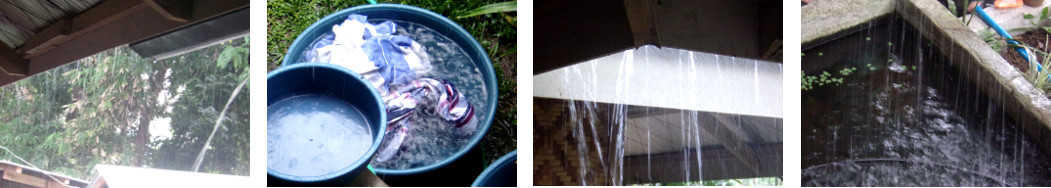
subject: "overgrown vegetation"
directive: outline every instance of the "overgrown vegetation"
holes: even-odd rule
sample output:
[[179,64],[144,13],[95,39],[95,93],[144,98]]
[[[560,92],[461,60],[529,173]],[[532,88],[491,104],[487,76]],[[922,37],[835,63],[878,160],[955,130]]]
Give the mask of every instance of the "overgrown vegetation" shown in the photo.
[[[1040,61],[1044,65],[1031,63],[1029,70],[1025,72],[1027,79],[1037,88],[1045,92],[1046,95],[1051,96],[1051,86],[1047,77],[1048,71],[1039,72],[1037,66],[1046,67],[1051,66],[1046,56],[1044,61]],[[986,29],[978,33],[985,43],[990,46],[993,50],[999,52],[1005,50],[1005,47],[1024,47],[1031,51],[1041,54],[1047,54],[1037,48],[1021,45],[1023,46],[1007,44],[1007,40],[990,29]],[[1030,27],[1013,28],[1008,31],[1015,32],[1026,32],[1040,29],[1051,33],[1051,27],[1040,25],[1051,20],[1051,14],[1049,14],[1049,7],[1044,7],[1039,15],[1027,14],[1023,14],[1023,19],[1029,21]],[[966,10],[961,11],[957,10],[957,0],[947,0],[947,9],[955,15],[966,15]],[[961,20],[966,26],[970,21],[974,17],[974,13],[969,16],[964,16]],[[963,5],[966,7],[971,3],[971,0],[965,0]],[[1046,68],[1038,68],[1041,70],[1046,70]]]
[[1024,44],[1022,45],[1018,45],[1018,47],[1023,47],[1027,49],[1030,54],[1029,59],[1040,60],[1038,63],[1029,63],[1030,67],[1028,69],[1025,73],[1027,80],[1030,80],[1036,89],[1043,91],[1047,95],[1051,95],[1051,70],[1048,69],[1051,68],[1051,56],[1048,52],[1042,51],[1036,48]]
[[995,51],[999,52],[1004,50],[1004,46],[1006,45],[1006,42],[1000,38],[998,34],[990,29],[986,28],[988,29],[986,29],[979,33],[980,36],[983,40],[988,45]]
[[[496,73],[499,86],[499,98],[493,124],[481,145],[488,163],[517,148],[516,135],[517,118],[516,113],[516,72],[517,38],[516,17],[512,7],[517,6],[517,2],[506,2],[502,0],[464,0],[460,1],[448,0],[379,0],[378,3],[392,3],[409,5],[423,8],[445,16],[457,23],[475,37],[488,53]],[[316,0],[271,0],[266,2],[268,8],[267,31],[268,72],[279,67],[288,47],[302,31],[318,20],[336,11],[355,6],[367,4],[366,1]]]
[[[193,162],[211,131],[215,121],[236,85],[248,75],[248,39],[244,38],[227,42],[176,57],[158,61],[141,58],[124,45],[39,74],[0,88],[0,144],[42,169],[85,179],[91,168],[98,164],[108,164],[180,170],[191,170]],[[249,153],[249,95],[247,90],[238,95],[223,120],[223,127],[214,140],[201,168],[201,172],[248,175]],[[0,153],[0,160],[19,161],[7,153]]]
[[1013,28],[1008,31],[1015,32],[1021,32],[1030,31],[1038,29],[1043,29],[1046,31],[1050,31],[1051,27],[1040,26],[1040,25],[1050,19],[1048,10],[1049,11],[1048,7],[1044,7],[1042,10],[1038,18],[1038,16],[1030,14],[1024,14],[1022,18],[1030,22],[1030,27]]
[[972,2],[972,0],[946,0],[946,7],[950,13],[951,13],[955,16],[960,17],[961,21],[967,26],[974,17],[974,14],[970,14],[968,17],[968,8]]
[[[1048,69],[1051,65],[1051,58],[1047,55],[1048,53],[1039,48],[1033,47],[1019,41],[1015,40],[1020,45],[1008,44],[1009,39],[1003,37],[988,29],[978,34],[994,50],[999,52],[1008,48],[1025,48],[1031,57],[1022,57],[1025,59],[1038,60],[1034,63],[1027,63],[1029,67],[1024,73],[1027,79],[1036,88],[1044,92],[1046,96],[1051,96],[1051,78],[1047,77],[1051,73]],[[1048,7],[1044,7],[1039,15],[1027,14],[1023,15],[1023,19],[1029,21],[1030,27],[1013,28],[1008,31],[1014,32],[1029,32],[1038,30],[1042,30],[1051,33],[1051,27],[1040,25],[1051,20],[1051,15]],[[1047,37],[1042,41],[1047,42]]]

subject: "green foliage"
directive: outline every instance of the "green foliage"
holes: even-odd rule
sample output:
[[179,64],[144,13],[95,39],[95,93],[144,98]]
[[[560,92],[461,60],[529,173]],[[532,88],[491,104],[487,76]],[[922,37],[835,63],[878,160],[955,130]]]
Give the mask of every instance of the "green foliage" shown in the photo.
[[495,3],[487,5],[468,11],[459,14],[456,18],[463,18],[476,16],[484,14],[500,13],[507,12],[515,12],[517,7],[517,1],[512,1],[508,2]]
[[[106,164],[173,169],[188,169],[190,165],[179,166],[178,161],[189,160],[192,164],[193,156],[183,160],[176,154],[184,150],[199,150],[201,144],[193,145],[204,140],[194,128],[193,121],[215,121],[216,115],[196,111],[224,105],[232,87],[230,83],[237,84],[239,77],[247,76],[248,62],[247,38],[224,43],[168,59],[157,61],[141,58],[125,46],[114,48],[25,79],[0,88],[0,118],[0,143],[42,169],[85,179],[89,170],[96,164]],[[224,140],[214,142],[207,162],[212,162],[202,171],[244,175],[248,175],[248,94],[242,94],[228,113],[224,125],[230,129],[220,134]],[[171,119],[172,138],[156,137],[149,132],[149,122],[160,119]],[[218,59],[229,46],[234,46],[224,66]],[[0,160],[13,160],[11,156],[0,154]],[[206,136],[210,130],[201,131]]]
[[[821,74],[813,75],[807,75],[805,71],[801,71],[801,89],[805,91],[814,89],[815,87],[819,87],[828,85],[833,86],[838,86],[844,83],[844,78],[857,73],[859,67],[846,67],[838,71],[839,75],[835,75],[824,70]],[[872,63],[867,63],[862,70],[874,71],[879,70],[877,66],[872,65]],[[910,70],[915,71],[919,68],[915,65],[911,66],[901,65],[901,69],[912,69]],[[892,62],[894,59],[888,59],[888,62]]]
[[[963,0],[961,3],[960,0],[947,0],[946,8],[948,9],[953,16],[960,17],[961,21],[965,25],[969,25],[971,19],[973,19],[974,15],[975,14],[971,14],[969,17],[965,16],[968,12],[966,7],[969,7],[971,0]],[[964,9],[958,9],[960,5],[963,5]]]
[[[222,118],[222,125],[212,142],[201,166],[201,171],[215,173],[247,175],[248,169],[250,144],[248,138],[249,130],[249,97],[248,90],[243,90],[237,95],[224,117],[217,117],[239,82],[248,76],[248,57],[249,41],[247,37],[242,44],[235,40],[222,48],[209,49],[211,53],[187,54],[188,58],[215,58],[222,59],[223,55],[233,57],[232,66],[220,66],[221,62],[201,61],[194,66],[212,67],[208,69],[192,71],[172,71],[172,84],[184,85],[184,94],[173,104],[171,120],[173,137],[156,143],[159,149],[153,157],[156,166],[163,168],[183,170],[192,170],[195,158],[212,130],[216,118]],[[218,57],[212,55],[218,53]]]
[[[803,90],[810,90],[817,86],[823,86],[827,84],[831,85],[832,84],[839,85],[843,83],[843,77],[834,77],[830,72],[825,71],[818,75],[814,75],[806,76],[805,72],[801,72],[802,77],[801,81]],[[855,68],[844,68],[838,72],[843,76],[848,76],[857,69]]]
[[[1043,91],[1045,96],[1051,96],[1051,69],[1051,56],[1048,52],[1042,51],[1037,48],[1026,45],[1017,45],[1019,46],[1012,45],[1012,47],[1025,47],[1030,53],[1031,59],[1038,60],[1039,58],[1041,64],[1035,63],[1029,63],[1030,67],[1025,73],[1025,77],[1037,89]],[[1042,59],[1038,57],[1043,57]]]
[[1039,16],[1040,17],[1030,14],[1024,14],[1022,18],[1030,22],[1030,27],[1027,27],[1015,28],[1008,30],[1014,32],[1017,31],[1029,31],[1037,29],[1042,28],[1040,24],[1043,23],[1047,22],[1047,20],[1051,19],[1051,16],[1049,16],[1049,11],[1048,7],[1044,7],[1041,12]]
[[954,16],[958,14],[959,12],[957,10],[956,0],[948,0],[947,3],[947,7],[949,10]]
[[999,52],[1003,50],[1005,45],[1005,41],[1001,39],[1001,38],[998,34],[987,28],[981,32],[979,34],[983,40],[987,44],[995,51]]

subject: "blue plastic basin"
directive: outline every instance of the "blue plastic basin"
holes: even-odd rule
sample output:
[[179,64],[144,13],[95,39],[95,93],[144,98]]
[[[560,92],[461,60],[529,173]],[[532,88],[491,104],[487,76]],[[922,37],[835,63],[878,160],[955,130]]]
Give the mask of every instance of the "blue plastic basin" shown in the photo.
[[345,101],[359,110],[370,127],[372,136],[372,142],[370,147],[364,155],[350,165],[328,174],[316,176],[301,176],[286,174],[272,169],[268,166],[267,170],[268,176],[268,186],[280,186],[287,185],[308,186],[319,185],[338,186],[349,182],[364,170],[378,148],[383,138],[383,132],[386,128],[386,120],[385,107],[378,93],[371,84],[361,79],[361,76],[346,68],[325,63],[301,63],[280,68],[268,74],[267,79],[267,107],[280,101],[292,97],[311,94],[324,95],[336,98]]
[[498,94],[496,78],[491,62],[486,52],[473,36],[454,22],[436,13],[420,8],[406,5],[392,4],[374,4],[354,7],[342,10],[329,15],[313,24],[300,34],[287,51],[282,62],[284,66],[296,64],[302,54],[315,39],[331,31],[332,26],[341,23],[351,14],[358,14],[365,15],[371,19],[387,19],[404,21],[424,25],[448,37],[459,45],[468,54],[479,69],[484,82],[487,95],[486,103],[489,109],[476,109],[483,115],[478,124],[478,131],[474,134],[470,141],[449,158],[430,165],[408,169],[390,169],[374,168],[375,173],[383,179],[390,185],[397,186],[408,185],[431,186],[468,186],[483,168],[481,160],[481,152],[474,150],[484,137],[490,126],[494,116]]
[[513,151],[503,156],[492,164],[481,173],[471,186],[474,187],[517,187],[516,181],[517,177],[517,151]]

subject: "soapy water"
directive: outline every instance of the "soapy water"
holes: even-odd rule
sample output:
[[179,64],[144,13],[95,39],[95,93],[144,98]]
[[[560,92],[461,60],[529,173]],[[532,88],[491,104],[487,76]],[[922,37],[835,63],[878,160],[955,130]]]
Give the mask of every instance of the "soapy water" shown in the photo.
[[267,168],[286,174],[298,176],[315,176],[328,174],[348,166],[366,155],[372,144],[371,129],[368,122],[357,108],[340,99],[323,95],[309,94],[284,99],[267,107],[267,157]]
[[[383,19],[368,19],[370,23],[376,24],[386,21],[392,21],[397,25],[395,35],[407,36],[423,46],[431,61],[431,71],[418,75],[419,78],[430,78],[448,81],[458,89],[475,109],[473,120],[479,120],[487,115],[489,106],[485,101],[487,95],[480,69],[463,49],[451,39],[430,28],[419,24],[397,20]],[[420,101],[420,108],[416,108],[413,117],[409,119],[412,127],[402,143],[400,151],[391,159],[383,161],[373,160],[372,165],[377,168],[390,169],[406,169],[424,166],[436,163],[450,157],[470,141],[472,134],[458,134],[454,126],[443,121],[434,107],[438,103],[428,100]],[[317,39],[309,46],[313,46],[322,39],[334,37],[334,32],[328,32]],[[391,138],[385,138],[382,148],[388,144]],[[311,53],[308,49],[304,54]],[[398,88],[397,84],[391,88]]]

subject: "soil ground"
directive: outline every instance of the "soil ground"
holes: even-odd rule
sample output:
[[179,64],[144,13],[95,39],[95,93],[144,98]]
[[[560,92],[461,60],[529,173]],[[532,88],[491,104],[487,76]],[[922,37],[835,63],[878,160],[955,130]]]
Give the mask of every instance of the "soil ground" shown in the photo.
[[[1045,52],[1051,52],[1051,44],[1048,42],[1051,38],[1051,34],[1042,29],[1036,29],[1014,37],[1015,39],[1024,44]],[[1000,51],[998,52],[1004,59],[1023,73],[1027,73],[1030,68],[1029,62],[1028,62],[1011,47],[1005,47]],[[1042,60],[1046,58],[1038,56],[1038,60]],[[1049,99],[1051,99],[1051,95],[1047,95]]]
[[[1030,31],[1018,36],[1014,37],[1018,41],[1032,47],[1036,48],[1041,51],[1049,51],[1049,46],[1047,40],[1051,38],[1051,34],[1041,29]],[[1027,72],[1030,67],[1027,61],[1012,48],[1007,47],[999,52],[1011,65],[1017,68],[1022,72]]]

